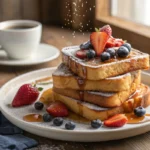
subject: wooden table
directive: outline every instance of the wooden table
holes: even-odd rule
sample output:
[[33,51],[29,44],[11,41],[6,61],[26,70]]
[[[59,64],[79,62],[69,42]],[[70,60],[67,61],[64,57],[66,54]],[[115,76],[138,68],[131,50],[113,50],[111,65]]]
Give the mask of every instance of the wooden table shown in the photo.
[[[37,136],[29,133],[25,132],[25,136],[26,135],[37,140],[39,143],[38,147],[36,147],[29,150],[150,150],[150,134],[149,132],[142,135],[137,136],[125,139],[113,141],[92,143],[82,143],[70,142],[54,140]],[[44,26],[43,31],[42,42],[50,44],[55,46],[59,48],[60,49],[65,46],[74,45],[76,45],[88,40],[89,38],[89,33],[84,33],[86,34],[80,33],[76,33],[75,31],[75,37],[72,35],[74,34],[72,30],[65,29],[58,27],[48,26]],[[0,87],[9,80],[21,74],[31,71],[43,68],[57,66],[61,61],[61,55],[59,58],[55,59],[56,60],[41,65],[26,67],[27,66],[21,67],[16,67],[0,66]]]

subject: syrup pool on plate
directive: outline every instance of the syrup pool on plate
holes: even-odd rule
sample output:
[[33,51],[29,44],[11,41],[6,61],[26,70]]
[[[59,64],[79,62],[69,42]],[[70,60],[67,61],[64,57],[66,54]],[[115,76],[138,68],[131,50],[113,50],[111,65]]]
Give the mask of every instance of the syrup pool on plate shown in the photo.
[[38,114],[28,114],[24,116],[23,119],[24,121],[29,122],[43,122],[42,115]]
[[150,114],[145,114],[145,115],[141,117],[136,117],[138,116],[134,115],[134,113],[129,113],[125,114],[128,119],[128,122],[126,123],[131,124],[136,124],[143,123],[149,121],[150,121]]

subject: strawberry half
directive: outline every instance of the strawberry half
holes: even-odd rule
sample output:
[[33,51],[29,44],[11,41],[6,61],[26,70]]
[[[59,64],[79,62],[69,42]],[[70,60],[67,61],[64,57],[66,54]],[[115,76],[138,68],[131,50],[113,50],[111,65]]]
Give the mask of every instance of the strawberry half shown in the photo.
[[115,47],[119,47],[124,44],[124,41],[121,39],[116,39],[112,37],[110,37],[107,42],[105,47],[108,48]]
[[100,27],[100,32],[106,32],[110,37],[112,34],[112,30],[110,26],[111,25],[107,25],[103,26],[101,29]]
[[104,50],[106,44],[109,37],[110,36],[106,33],[104,32],[93,32],[90,36],[90,40],[92,44],[97,55],[98,56],[102,55],[101,54]]
[[78,50],[76,53],[76,57],[80,58],[81,59],[87,58],[86,57],[86,52],[88,51],[84,50]]
[[36,101],[39,95],[39,92],[37,88],[32,86],[31,84],[25,84],[21,86],[15,96],[12,102],[12,106],[14,107],[18,107],[31,104]]
[[121,127],[126,124],[128,120],[126,116],[123,114],[117,114],[107,120],[104,121],[104,125],[108,127]]
[[46,110],[49,114],[55,117],[63,117],[68,116],[68,109],[67,108],[63,103],[59,102],[53,102]]

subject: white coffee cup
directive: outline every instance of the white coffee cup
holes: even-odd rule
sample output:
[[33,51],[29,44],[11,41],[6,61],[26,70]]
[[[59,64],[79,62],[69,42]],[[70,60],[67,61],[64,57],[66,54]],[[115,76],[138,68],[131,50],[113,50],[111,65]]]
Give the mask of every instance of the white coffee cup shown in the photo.
[[40,43],[41,38],[42,26],[40,22],[29,20],[12,20],[8,21],[5,21],[0,23],[0,41],[1,49],[3,49],[7,54],[9,58],[14,59],[28,59],[32,57],[36,54],[36,52]]

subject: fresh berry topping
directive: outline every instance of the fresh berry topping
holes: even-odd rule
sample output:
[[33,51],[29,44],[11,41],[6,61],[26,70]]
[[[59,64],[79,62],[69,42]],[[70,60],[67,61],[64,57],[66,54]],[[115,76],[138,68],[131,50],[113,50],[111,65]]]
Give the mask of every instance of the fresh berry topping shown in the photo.
[[131,48],[131,44],[127,43],[126,43],[121,46],[123,46],[127,48],[128,48],[128,49],[130,53],[132,46]]
[[121,39],[116,39],[112,37],[110,37],[107,42],[105,47],[108,48],[115,47],[119,47],[124,44],[124,41]]
[[112,30],[110,26],[108,25],[103,26],[101,29],[100,27],[100,32],[106,32],[110,37],[112,34]]
[[124,43],[125,42],[121,39],[115,39],[115,47],[119,47],[123,45]]
[[87,58],[86,57],[86,55],[87,51],[85,50],[78,50],[76,53],[76,57],[77,57],[81,59]]
[[88,59],[94,58],[96,54],[94,50],[88,50],[86,54]]
[[92,45],[90,41],[88,41],[80,45],[80,49],[85,50],[92,48]]
[[68,109],[67,108],[63,103],[59,102],[54,102],[45,110],[51,115],[57,117],[63,117],[68,116]]
[[105,61],[110,59],[111,57],[111,55],[107,52],[103,52],[100,57],[101,57],[101,61]]
[[41,102],[36,102],[34,105],[35,109],[38,110],[42,110],[44,106],[45,105]]
[[76,126],[74,122],[69,121],[70,122],[68,122],[65,124],[65,128],[68,130],[73,130],[75,127]]
[[46,113],[43,115],[43,120],[44,122],[48,122],[52,121],[53,118],[50,114]]
[[63,123],[63,118],[59,117],[57,117],[53,119],[53,124],[56,126],[61,126]]
[[105,52],[109,53],[112,59],[114,57],[116,53],[114,48],[108,48],[108,50],[107,48]]
[[112,117],[104,121],[104,125],[108,127],[121,127],[126,124],[128,120],[126,116],[123,114],[117,114]]
[[141,106],[138,107],[134,109],[134,114],[139,117],[144,116],[146,112],[146,109]]
[[98,128],[102,126],[102,124],[101,120],[97,119],[96,120],[92,120],[91,123],[91,127],[94,128]]
[[124,58],[128,56],[129,55],[129,51],[128,48],[127,48],[123,46],[119,47],[119,49],[117,51],[117,55],[120,57]]
[[25,84],[21,86],[15,96],[12,102],[12,106],[14,107],[18,107],[31,104],[36,101],[39,95],[39,93],[38,89],[30,84]]
[[109,37],[109,35],[107,33],[103,32],[93,32],[90,36],[90,40],[93,46],[97,56],[100,56],[102,52],[103,52],[107,41]]

